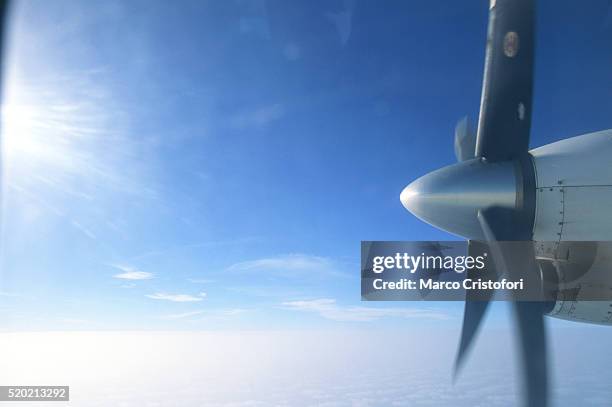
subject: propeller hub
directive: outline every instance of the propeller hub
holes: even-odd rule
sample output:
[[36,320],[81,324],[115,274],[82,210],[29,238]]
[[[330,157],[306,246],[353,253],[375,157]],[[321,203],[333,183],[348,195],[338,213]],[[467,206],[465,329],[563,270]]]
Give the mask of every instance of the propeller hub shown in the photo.
[[434,226],[460,236],[470,239],[483,240],[484,236],[477,218],[478,210],[494,206],[512,209],[517,209],[519,185],[515,163],[510,161],[502,162],[488,162],[480,157],[448,166],[429,173],[411,183],[401,192],[400,199],[404,207],[414,215],[424,221]]

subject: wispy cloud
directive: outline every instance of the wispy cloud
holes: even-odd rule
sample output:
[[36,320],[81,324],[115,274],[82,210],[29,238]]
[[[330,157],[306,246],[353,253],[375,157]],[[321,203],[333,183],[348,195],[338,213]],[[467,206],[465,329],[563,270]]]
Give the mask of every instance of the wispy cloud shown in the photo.
[[173,254],[187,252],[193,250],[199,250],[203,248],[208,248],[230,246],[249,244],[260,240],[261,238],[256,236],[247,237],[225,240],[221,240],[199,241],[181,244],[155,250],[148,251],[131,257],[132,260],[137,260],[150,257],[174,255]]
[[82,325],[91,323],[91,321],[84,319],[65,317],[63,317],[58,319],[58,321],[64,323],[74,325]]
[[285,109],[283,105],[279,103],[275,104],[263,106],[248,111],[244,111],[230,118],[230,127],[241,130],[249,128],[258,128],[263,127],[283,117],[285,113]]
[[75,220],[72,220],[71,223],[73,227],[74,227],[85,235],[89,238],[93,240],[96,240],[96,236],[92,231]]
[[[15,212],[20,214],[24,207],[36,207],[36,219],[59,216],[66,224],[91,240],[98,240],[102,235],[100,225],[106,218],[108,201],[118,202],[134,196],[145,198],[154,198],[154,184],[143,178],[151,164],[132,159],[139,153],[141,144],[131,139],[124,105],[108,87],[108,80],[113,71],[103,68],[81,69],[60,62],[47,64],[43,70],[39,69],[30,61],[18,56],[15,69],[8,69],[2,109],[2,121],[4,166],[11,172],[20,176],[11,178],[9,201],[28,201]],[[50,30],[44,41],[51,44],[58,39]],[[32,68],[36,75],[22,75]],[[68,201],[74,210],[66,211]],[[35,228],[27,228],[31,233],[35,233]],[[40,57],[45,59],[43,50]]]
[[201,293],[197,296],[192,295],[188,294],[171,294],[160,292],[152,294],[145,295],[146,297],[157,300],[164,300],[174,302],[197,302],[202,301],[206,294],[207,293]]
[[246,309],[238,308],[231,309],[204,310],[199,310],[175,314],[171,314],[162,316],[161,319],[173,320],[182,319],[187,319],[193,317],[200,316],[204,316],[200,319],[220,319],[227,318],[239,315],[248,311]]
[[338,269],[338,265],[330,258],[300,254],[289,254],[273,257],[269,257],[253,260],[236,263],[227,268],[227,271],[234,272],[260,272],[273,273],[280,276],[293,276],[305,274],[311,275],[344,275]]
[[154,278],[154,274],[149,272],[142,271],[135,268],[129,266],[119,265],[113,265],[113,267],[122,271],[122,273],[117,274],[113,275],[113,278],[125,280],[148,280]]
[[0,291],[0,297],[11,297],[16,298],[23,297],[19,294],[18,294],[10,292]]
[[448,319],[448,315],[442,312],[426,309],[392,308],[379,308],[359,306],[342,306],[338,305],[335,299],[316,299],[312,300],[307,300],[284,302],[282,306],[287,309],[298,311],[318,313],[323,318],[336,321],[367,322],[388,317],[405,318]]
[[173,320],[179,319],[183,319],[195,316],[200,315],[206,312],[205,310],[196,310],[198,311],[193,311],[189,312],[174,314],[165,315],[160,318],[164,319]]
[[211,279],[195,278],[188,278],[187,281],[188,281],[195,284],[206,284],[214,282],[215,281]]

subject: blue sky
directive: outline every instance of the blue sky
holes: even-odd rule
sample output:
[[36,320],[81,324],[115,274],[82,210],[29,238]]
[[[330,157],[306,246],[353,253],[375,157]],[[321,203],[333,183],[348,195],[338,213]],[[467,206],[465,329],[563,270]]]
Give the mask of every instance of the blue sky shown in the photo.
[[[0,248],[0,383],[69,383],[73,399],[83,405],[366,405],[506,405],[516,398],[516,361],[511,350],[512,327],[505,304],[495,304],[460,381],[453,388],[450,377],[462,316],[463,303],[361,303],[358,268],[360,240],[441,240],[454,238],[419,221],[402,208],[398,194],[407,183],[429,171],[454,162],[453,137],[454,124],[467,113],[475,124],[480,96],[487,17],[486,1],[183,1],[176,3],[141,0],[94,2],[59,0],[14,2],[5,58],[3,145],[2,226]],[[540,0],[532,147],[567,137],[611,127],[612,12],[608,0],[591,0],[586,8],[569,1]],[[549,320],[555,405],[607,405],[609,398],[610,328]]]
[[[463,304],[411,303],[374,304],[359,302],[359,244],[361,240],[441,240],[454,238],[419,221],[402,208],[398,194],[406,184],[428,171],[454,162],[452,137],[455,123],[467,113],[475,124],[480,96],[487,17],[487,2],[388,1],[383,7],[373,2],[202,1],[198,2],[109,1],[102,4],[64,0],[55,2],[15,1],[5,64],[5,160],[0,287],[0,316],[3,330],[90,329],[340,329],[349,326],[459,326]],[[538,46],[532,147],[574,135],[612,127],[609,91],[612,85],[612,21],[608,2],[601,0],[578,9],[573,2],[541,1],[538,22]],[[505,314],[489,323],[506,327]]]

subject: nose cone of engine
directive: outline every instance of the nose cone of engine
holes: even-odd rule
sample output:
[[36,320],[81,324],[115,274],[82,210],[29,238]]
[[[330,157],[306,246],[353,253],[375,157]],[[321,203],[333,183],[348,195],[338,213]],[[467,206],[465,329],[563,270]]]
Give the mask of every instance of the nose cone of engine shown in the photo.
[[470,239],[484,239],[477,217],[477,210],[493,206],[515,208],[517,204],[517,179],[514,166],[511,162],[493,163],[488,163],[480,159],[473,159],[445,167],[427,174],[411,183],[401,192],[400,199],[404,207],[414,215],[427,223],[454,234]]

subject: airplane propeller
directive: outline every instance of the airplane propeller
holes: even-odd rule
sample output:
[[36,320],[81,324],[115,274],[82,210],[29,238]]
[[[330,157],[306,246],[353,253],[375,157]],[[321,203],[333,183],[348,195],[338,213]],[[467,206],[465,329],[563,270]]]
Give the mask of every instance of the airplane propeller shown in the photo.
[[[533,0],[491,0],[481,106],[474,155],[489,163],[508,161],[514,161],[524,170],[533,171],[528,154],[532,104],[535,8]],[[469,255],[479,255],[488,248],[493,257],[493,261],[480,277],[495,280],[504,274],[512,279],[527,278],[526,285],[536,286],[542,284],[532,239],[532,222],[530,218],[530,207],[508,208],[494,206],[478,210],[477,218],[486,241],[470,241],[468,247]],[[542,407],[548,405],[548,388],[546,334],[543,315],[547,303],[536,301],[532,302],[512,301],[522,357],[525,397],[525,404],[530,407]],[[455,367],[455,376],[459,370],[481,324],[491,298],[489,291],[471,291],[467,294],[462,332]],[[464,118],[457,127],[455,139],[455,152],[461,162],[470,156],[457,147],[459,139],[464,141],[458,145],[468,145],[469,138]]]
[[[5,31],[5,22],[9,5],[9,0],[0,0],[0,94],[2,94],[2,79],[1,70],[2,64],[4,43]],[[2,158],[3,154],[2,147],[2,135],[0,132],[0,202],[2,201],[3,185],[3,175],[2,171],[3,165]],[[0,232],[2,229],[2,223],[3,219],[2,212],[2,205],[0,205]],[[2,237],[0,235],[0,240]],[[1,99],[0,102],[1,105]]]
[[[468,277],[495,280],[504,276],[512,280],[524,278],[526,286],[538,288],[540,294],[545,295],[544,273],[536,260],[532,233],[535,216],[536,184],[533,162],[528,150],[531,125],[534,53],[535,0],[491,0],[490,4],[483,84],[476,137],[471,133],[466,119],[460,120],[455,130],[454,148],[458,163],[432,172],[414,181],[403,190],[400,198],[404,206],[416,216],[429,223],[468,239],[468,253],[475,257],[489,252],[492,256],[485,269],[468,272]],[[512,304],[521,355],[524,382],[525,402],[526,407],[545,407],[548,403],[548,388],[546,334],[543,315],[549,308],[551,301],[522,301],[515,297]],[[461,368],[478,332],[493,295],[488,291],[467,290],[462,331],[455,366],[455,377]]]

